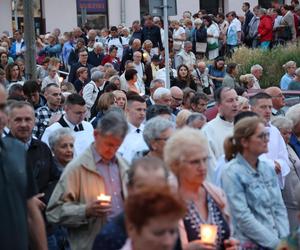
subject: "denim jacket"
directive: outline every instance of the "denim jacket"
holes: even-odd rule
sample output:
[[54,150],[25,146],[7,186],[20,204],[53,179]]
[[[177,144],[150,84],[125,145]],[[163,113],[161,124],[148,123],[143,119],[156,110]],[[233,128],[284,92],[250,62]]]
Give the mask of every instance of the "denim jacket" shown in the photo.
[[235,235],[233,235],[243,243],[253,243],[268,248],[274,249],[279,243],[281,239],[289,234],[289,227],[286,209],[283,202],[275,171],[267,162],[259,160],[256,170],[252,168],[242,155],[238,154],[235,159],[231,160],[227,165],[225,170],[222,174],[222,185],[227,196],[231,212]]

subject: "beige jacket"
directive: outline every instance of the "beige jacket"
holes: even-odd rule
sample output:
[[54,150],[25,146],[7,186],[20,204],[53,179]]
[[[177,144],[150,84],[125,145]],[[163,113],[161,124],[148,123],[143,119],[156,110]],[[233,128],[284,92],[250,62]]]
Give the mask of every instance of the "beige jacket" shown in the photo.
[[[54,190],[47,207],[46,215],[49,222],[66,226],[68,228],[69,240],[72,250],[87,250],[91,249],[95,238],[100,229],[106,221],[106,217],[90,218],[86,218],[86,205],[87,203],[95,200],[98,195],[105,192],[105,185],[102,176],[97,172],[92,151],[93,144],[90,145],[82,155],[72,161],[68,164]],[[117,160],[120,171],[120,175],[124,197],[127,195],[126,187],[128,166],[124,160],[117,155]]]

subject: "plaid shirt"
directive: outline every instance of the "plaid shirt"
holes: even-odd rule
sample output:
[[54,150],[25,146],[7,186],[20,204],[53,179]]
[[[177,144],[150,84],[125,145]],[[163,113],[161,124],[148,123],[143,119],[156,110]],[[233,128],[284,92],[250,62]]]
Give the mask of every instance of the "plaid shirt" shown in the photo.
[[59,110],[54,111],[49,108],[47,104],[37,109],[35,113],[35,126],[33,130],[33,135],[40,140],[45,130],[48,126],[51,116],[55,114],[62,114],[64,113],[62,109],[57,109]]

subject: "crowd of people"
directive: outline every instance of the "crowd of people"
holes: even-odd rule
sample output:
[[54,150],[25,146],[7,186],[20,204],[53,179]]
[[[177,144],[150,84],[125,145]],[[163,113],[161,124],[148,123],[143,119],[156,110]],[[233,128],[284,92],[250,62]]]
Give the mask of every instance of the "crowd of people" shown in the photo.
[[[15,31],[13,40],[3,31],[0,46],[0,135],[1,237],[3,249],[142,250],[184,250],[285,249],[289,247],[299,248],[300,235],[300,103],[285,110],[284,90],[300,90],[300,69],[291,57],[283,66],[285,72],[277,86],[261,89],[260,82],[264,70],[261,65],[253,64],[248,74],[239,76],[239,64],[225,61],[241,44],[253,48],[270,49],[278,44],[288,45],[287,41],[296,41],[299,29],[300,4],[294,0],[291,6],[274,4],[274,8],[266,10],[256,5],[252,12],[248,1],[243,4],[244,17],[238,17],[233,10],[225,16],[220,13],[214,16],[202,9],[194,15],[187,11],[183,13],[183,19],[170,21],[168,32],[164,31],[161,18],[145,15],[141,21],[134,21],[130,30],[120,25],[101,30],[76,28],[71,32],[60,34],[59,28],[36,39],[37,65],[36,79],[26,80],[24,59],[26,47],[20,30]],[[169,37],[170,58],[169,65],[164,65],[164,47],[162,42],[165,35]],[[215,228],[213,241],[205,238],[206,226]],[[166,82],[166,66],[170,69],[170,83]],[[208,111],[208,105],[215,106]]]

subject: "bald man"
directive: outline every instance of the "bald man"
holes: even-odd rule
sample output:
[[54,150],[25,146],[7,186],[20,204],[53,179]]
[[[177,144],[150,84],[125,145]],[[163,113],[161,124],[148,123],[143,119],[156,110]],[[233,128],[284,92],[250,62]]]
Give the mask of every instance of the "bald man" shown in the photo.
[[276,87],[269,87],[264,91],[272,97],[272,106],[273,104],[272,112],[272,116],[284,116],[285,114],[284,110],[282,109],[285,105],[285,98],[280,88]]
[[213,92],[212,89],[213,83],[212,79],[209,77],[208,72],[208,68],[206,67],[206,63],[202,61],[199,61],[196,68],[195,69],[192,73],[196,80],[198,90],[201,89],[202,89],[204,93],[209,95],[214,93]]
[[124,49],[123,55],[121,63],[121,70],[124,71],[124,69],[126,61],[131,60],[132,62],[133,58],[134,52],[139,51],[141,52],[141,41],[138,39],[134,39],[132,42],[131,46]]
[[183,92],[179,87],[175,86],[174,86],[170,88],[171,96],[171,104],[170,106],[174,115],[177,115],[180,110],[179,107],[181,106],[183,99]]

